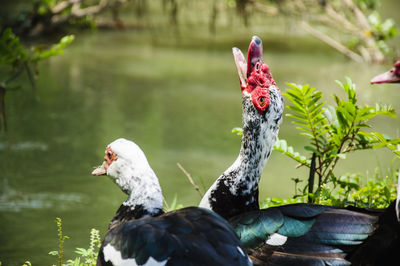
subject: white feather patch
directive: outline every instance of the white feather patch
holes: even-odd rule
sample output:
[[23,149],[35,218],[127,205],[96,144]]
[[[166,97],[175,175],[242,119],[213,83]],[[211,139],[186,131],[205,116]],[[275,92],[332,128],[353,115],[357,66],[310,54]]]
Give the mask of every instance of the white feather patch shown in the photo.
[[[121,253],[115,249],[112,245],[108,244],[103,249],[104,259],[106,262],[110,261],[114,266],[136,266],[139,264],[137,264],[135,259],[124,259],[121,257]],[[147,266],[161,266],[165,265],[168,261],[168,259],[164,261],[159,262],[154,259],[151,256],[144,265]]]
[[199,204],[199,208],[200,207],[208,209],[212,210],[211,209],[210,198],[211,192],[214,188],[214,184],[213,184],[204,195]]
[[277,233],[273,233],[266,242],[266,244],[273,246],[280,246],[284,244],[287,241],[287,237]]
[[237,249],[241,254],[242,256],[246,256],[245,255],[242,249],[238,246],[237,245]]

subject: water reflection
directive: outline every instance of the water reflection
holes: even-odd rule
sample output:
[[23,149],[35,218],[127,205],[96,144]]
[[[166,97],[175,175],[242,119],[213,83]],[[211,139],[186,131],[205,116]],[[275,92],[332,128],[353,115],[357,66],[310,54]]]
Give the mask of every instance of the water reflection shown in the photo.
[[0,211],[9,212],[14,212],[29,211],[29,209],[48,209],[56,207],[63,211],[75,209],[77,204],[81,203],[85,200],[85,196],[81,194],[75,193],[66,193],[58,194],[49,192],[45,193],[26,194],[11,187],[5,178],[3,181],[2,191],[0,197]]
[[6,150],[8,149],[17,151],[34,150],[47,151],[48,149],[48,145],[44,143],[32,142],[27,141],[29,142],[18,143],[7,145],[9,144],[4,143],[0,143],[0,150]]

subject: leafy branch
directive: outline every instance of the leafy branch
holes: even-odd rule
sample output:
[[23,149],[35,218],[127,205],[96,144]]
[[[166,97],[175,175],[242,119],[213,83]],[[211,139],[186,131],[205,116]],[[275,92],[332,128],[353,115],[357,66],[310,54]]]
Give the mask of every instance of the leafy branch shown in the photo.
[[[389,106],[384,106],[376,105],[375,107],[361,106],[357,104],[356,91],[356,87],[348,77],[345,83],[337,82],[347,95],[347,99],[342,99],[334,94],[333,96],[336,106],[326,106],[326,103],[321,101],[322,97],[322,93],[307,85],[288,84],[290,88],[289,87],[283,95],[292,103],[287,108],[293,112],[287,115],[293,119],[301,135],[306,136],[309,140],[309,144],[304,147],[305,150],[311,151],[310,162],[312,157],[315,157],[315,167],[308,163],[301,163],[310,169],[309,187],[308,191],[318,196],[324,186],[330,182],[337,186],[339,180],[334,173],[335,167],[340,159],[345,159],[347,153],[353,152],[359,150],[380,148],[385,145],[377,145],[379,139],[370,137],[365,129],[370,127],[369,120],[379,115],[383,115],[395,117],[395,111]],[[313,184],[313,175],[317,173],[318,179],[317,187],[314,191]],[[276,149],[293,159],[293,153],[280,149]]]
[[371,139],[377,143],[372,147],[377,148],[386,147],[396,155],[399,160],[400,158],[400,138],[392,139],[389,138],[378,132],[362,132],[362,134],[366,137]]
[[63,49],[74,40],[74,35],[68,35],[61,38],[59,42],[49,47],[43,45],[39,46],[34,46],[29,49],[25,48],[22,44],[19,37],[14,34],[11,28],[7,28],[2,33],[0,41],[0,63],[7,65],[11,68],[9,71],[9,78],[2,82],[1,83],[3,87],[7,87],[8,84],[20,76],[25,70],[32,82],[32,86],[34,89],[34,82],[33,84],[34,77],[32,73],[37,73],[37,63],[53,56],[59,55],[63,53]]
[[126,4],[129,0],[55,0],[38,0],[33,3],[31,11],[24,14],[20,14],[20,18],[12,22],[8,26],[12,27],[18,35],[26,37],[35,37],[46,34],[51,33],[71,25],[92,26],[95,24],[94,17],[108,10],[111,10],[113,14],[113,19],[117,27],[124,27],[118,15],[118,8]]
[[[274,145],[274,149],[294,160],[299,164],[295,168],[303,166],[309,168],[308,183],[301,189],[296,187],[302,180],[298,178],[291,178],[295,183],[295,195],[293,200],[267,199],[264,206],[275,206],[285,203],[302,201],[306,199],[310,202],[317,202],[335,205],[343,205],[350,201],[354,203],[361,202],[363,206],[383,206],[391,201],[394,194],[392,178],[389,183],[381,180],[376,176],[374,181],[369,181],[366,187],[362,188],[359,184],[361,179],[359,175],[349,174],[342,176],[336,176],[335,168],[340,159],[346,159],[347,153],[369,149],[388,148],[400,158],[400,139],[391,139],[377,132],[369,132],[365,130],[370,128],[369,121],[376,116],[383,115],[396,118],[393,107],[387,105],[361,106],[357,104],[356,87],[348,77],[345,84],[337,80],[338,85],[345,91],[347,98],[343,99],[333,93],[335,106],[329,106],[323,101],[321,92],[307,85],[288,84],[289,87],[283,95],[291,102],[287,107],[291,111],[287,116],[291,118],[302,136],[304,136],[310,141],[304,146],[304,150],[311,153],[307,156],[299,153],[283,139],[278,139]],[[242,128],[235,128],[231,130],[238,135],[242,134]],[[386,200],[379,201],[373,193]],[[315,174],[318,178],[318,184],[314,185]]]
[[306,156],[302,155],[299,153],[294,151],[294,149],[292,146],[288,146],[286,140],[282,139],[277,139],[277,140],[275,143],[273,148],[281,153],[286,155],[292,159],[298,162],[300,164],[296,167],[299,167],[303,165],[309,167],[310,167],[311,163],[311,160],[306,158]]
[[5,103],[5,96],[7,91],[12,90],[10,84],[23,74],[26,73],[34,93],[36,94],[35,78],[38,73],[38,69],[37,68],[38,62],[45,60],[53,56],[59,55],[63,53],[63,49],[73,41],[75,36],[69,35],[62,37],[58,43],[54,44],[49,47],[45,46],[34,46],[28,49],[23,46],[19,37],[14,34],[11,28],[6,28],[0,36],[0,64],[5,65],[8,73],[5,76],[4,80],[0,80],[0,128],[7,130],[6,112]]

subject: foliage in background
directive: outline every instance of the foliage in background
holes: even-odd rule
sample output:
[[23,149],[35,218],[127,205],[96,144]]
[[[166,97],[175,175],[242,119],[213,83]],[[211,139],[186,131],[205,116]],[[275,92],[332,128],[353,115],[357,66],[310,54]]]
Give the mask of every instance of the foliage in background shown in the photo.
[[[379,115],[384,115],[395,117],[393,109],[389,106],[383,106],[377,105],[373,107],[357,105],[355,86],[348,77],[346,83],[337,82],[347,95],[347,99],[342,99],[334,94],[333,97],[337,106],[326,106],[326,103],[321,101],[322,97],[322,93],[306,85],[301,85],[289,84],[290,88],[285,91],[284,95],[290,102],[288,109],[292,111],[288,116],[294,119],[293,123],[295,123],[302,135],[308,138],[309,144],[303,148],[311,153],[307,161],[297,159],[294,153],[282,147],[278,150],[282,152],[302,165],[309,168],[308,189],[309,201],[314,202],[316,197],[320,196],[323,187],[326,187],[329,183],[337,186],[341,181],[334,171],[337,164],[340,159],[345,159],[348,153],[361,150],[378,148],[375,139],[366,136],[366,129],[370,127],[369,120]],[[314,178],[316,174],[318,182],[314,190]]]
[[70,237],[63,235],[62,226],[62,222],[61,218],[56,218],[57,228],[58,228],[59,244],[59,251],[52,251],[48,253],[54,256],[58,256],[58,266],[96,266],[97,256],[101,243],[99,231],[95,229],[91,229],[90,234],[90,241],[89,248],[85,249],[86,248],[76,248],[75,254],[76,252],[79,256],[74,259],[70,259],[65,263],[63,263],[63,254],[64,240]]
[[45,60],[49,58],[63,53],[63,49],[74,40],[74,35],[68,35],[61,38],[59,42],[50,46],[50,47],[42,45],[38,46],[33,46],[29,48],[25,48],[20,41],[20,38],[13,33],[11,28],[7,28],[2,33],[0,41],[0,63],[9,66],[8,73],[9,78],[2,81],[2,86],[6,87],[9,83],[25,72],[28,76],[32,83],[32,87],[34,87],[34,73],[37,73],[37,66],[38,62]]
[[[387,44],[398,32],[393,19],[383,17],[378,11],[380,0],[332,0],[328,1],[312,0],[209,0],[202,1],[186,0],[161,0],[155,1],[143,0],[37,0],[29,6],[29,11],[19,12],[8,25],[14,29],[17,35],[31,37],[52,34],[72,28],[90,28],[94,27],[112,29],[137,28],[158,28],[166,26],[170,30],[174,31],[179,39],[181,26],[188,26],[207,24],[210,32],[214,34],[218,31],[218,27],[225,27],[231,25],[236,13],[246,27],[256,20],[259,27],[269,27],[271,18],[286,16],[298,30],[305,31],[357,62],[364,62],[382,63],[386,58],[395,56],[395,50]],[[137,20],[132,23],[132,17]]]
[[[310,170],[308,177],[298,178],[291,178],[295,183],[295,190],[293,199],[268,198],[264,203],[265,207],[305,201],[340,206],[351,204],[356,206],[381,207],[387,206],[396,196],[396,190],[393,184],[397,181],[396,175],[393,171],[390,175],[384,178],[377,174],[363,186],[361,186],[363,179],[359,174],[351,173],[343,175],[336,174],[335,168],[339,160],[345,160],[348,153],[363,150],[387,147],[400,157],[400,139],[390,139],[377,132],[367,132],[366,129],[370,128],[369,121],[376,116],[383,115],[395,118],[395,111],[389,106],[377,105],[373,107],[357,105],[357,100],[355,86],[348,77],[345,83],[337,82],[346,93],[347,99],[341,99],[338,95],[333,95],[336,106],[327,106],[326,102],[322,102],[322,93],[308,85],[288,84],[290,88],[283,94],[291,103],[286,107],[292,112],[286,115],[291,117],[299,132],[309,140],[309,144],[303,148],[310,153],[305,155],[295,151],[293,147],[288,145],[286,140],[280,139],[275,142],[274,149],[289,157],[298,163],[297,167],[306,167]],[[232,131],[240,135],[242,130],[235,127]],[[303,180],[308,180],[302,188],[298,187]],[[315,175],[318,179],[315,185]]]
[[[346,174],[338,178],[337,184],[332,184],[322,187],[320,195],[314,198],[316,203],[326,205],[344,207],[350,205],[359,207],[374,208],[386,208],[392,201],[396,199],[397,189],[396,185],[398,173],[392,171],[387,175],[382,176],[377,170],[374,176],[365,183],[365,178],[359,174]],[[295,189],[295,197],[284,199],[278,197],[272,198],[269,197],[259,204],[262,208],[266,208],[286,204],[306,202],[308,197],[300,190]]]
[[287,16],[295,19],[297,24],[305,31],[337,50],[356,62],[365,62],[382,63],[385,59],[385,55],[394,56],[394,51],[388,46],[387,41],[393,38],[398,32],[395,23],[393,19],[383,19],[377,10],[379,4],[379,0],[333,0],[329,1],[313,0],[284,0],[280,1],[268,0],[236,0],[236,5],[240,15],[247,16],[253,12],[250,11],[257,11],[265,14],[268,16]]
[[3,32],[0,38],[0,65],[4,66],[6,72],[0,81],[0,128],[6,130],[7,126],[5,108],[5,96],[7,91],[14,89],[16,88],[9,85],[24,73],[29,79],[32,88],[34,92],[36,91],[35,86],[35,78],[38,74],[38,62],[42,61],[54,56],[62,54],[65,47],[71,43],[74,39],[74,35],[68,35],[61,38],[59,42],[50,46],[50,47],[42,45],[25,48],[21,42],[19,37],[14,34],[11,28],[7,28]]
[[10,21],[6,22],[6,26],[13,28],[15,33],[20,36],[27,37],[35,37],[47,34],[53,34],[64,30],[69,26],[80,28],[94,27],[95,23],[93,18],[97,15],[107,10],[112,10],[114,20],[117,25],[121,22],[118,16],[118,8],[130,0],[127,0],[58,0],[36,0],[26,5],[30,7],[29,10],[22,11]]

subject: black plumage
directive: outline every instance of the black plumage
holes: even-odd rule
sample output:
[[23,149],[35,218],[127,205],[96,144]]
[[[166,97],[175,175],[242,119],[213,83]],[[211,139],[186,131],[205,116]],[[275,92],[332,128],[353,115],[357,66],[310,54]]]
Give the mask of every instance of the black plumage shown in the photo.
[[229,225],[223,218],[211,211],[202,208],[192,207],[188,207],[183,209],[162,214],[156,217],[147,217],[125,221],[114,222],[113,226],[107,233],[103,242],[99,256],[99,265],[106,265],[104,259],[103,248],[110,244],[121,253],[122,259],[134,258],[139,265],[145,264],[150,257],[160,262],[168,259],[167,265],[252,265],[247,257],[238,249],[242,245]]
[[226,220],[210,210],[196,207],[189,207],[183,209],[171,212],[165,213],[155,217],[150,216],[139,219],[135,219],[128,221],[114,221],[113,225],[107,233],[100,249],[98,265],[109,265],[105,262],[103,252],[104,246],[111,245],[120,253],[123,260],[135,258],[137,265],[145,264],[150,257],[160,262],[167,260],[167,265],[252,265],[248,258],[241,249],[241,245],[239,240]]

